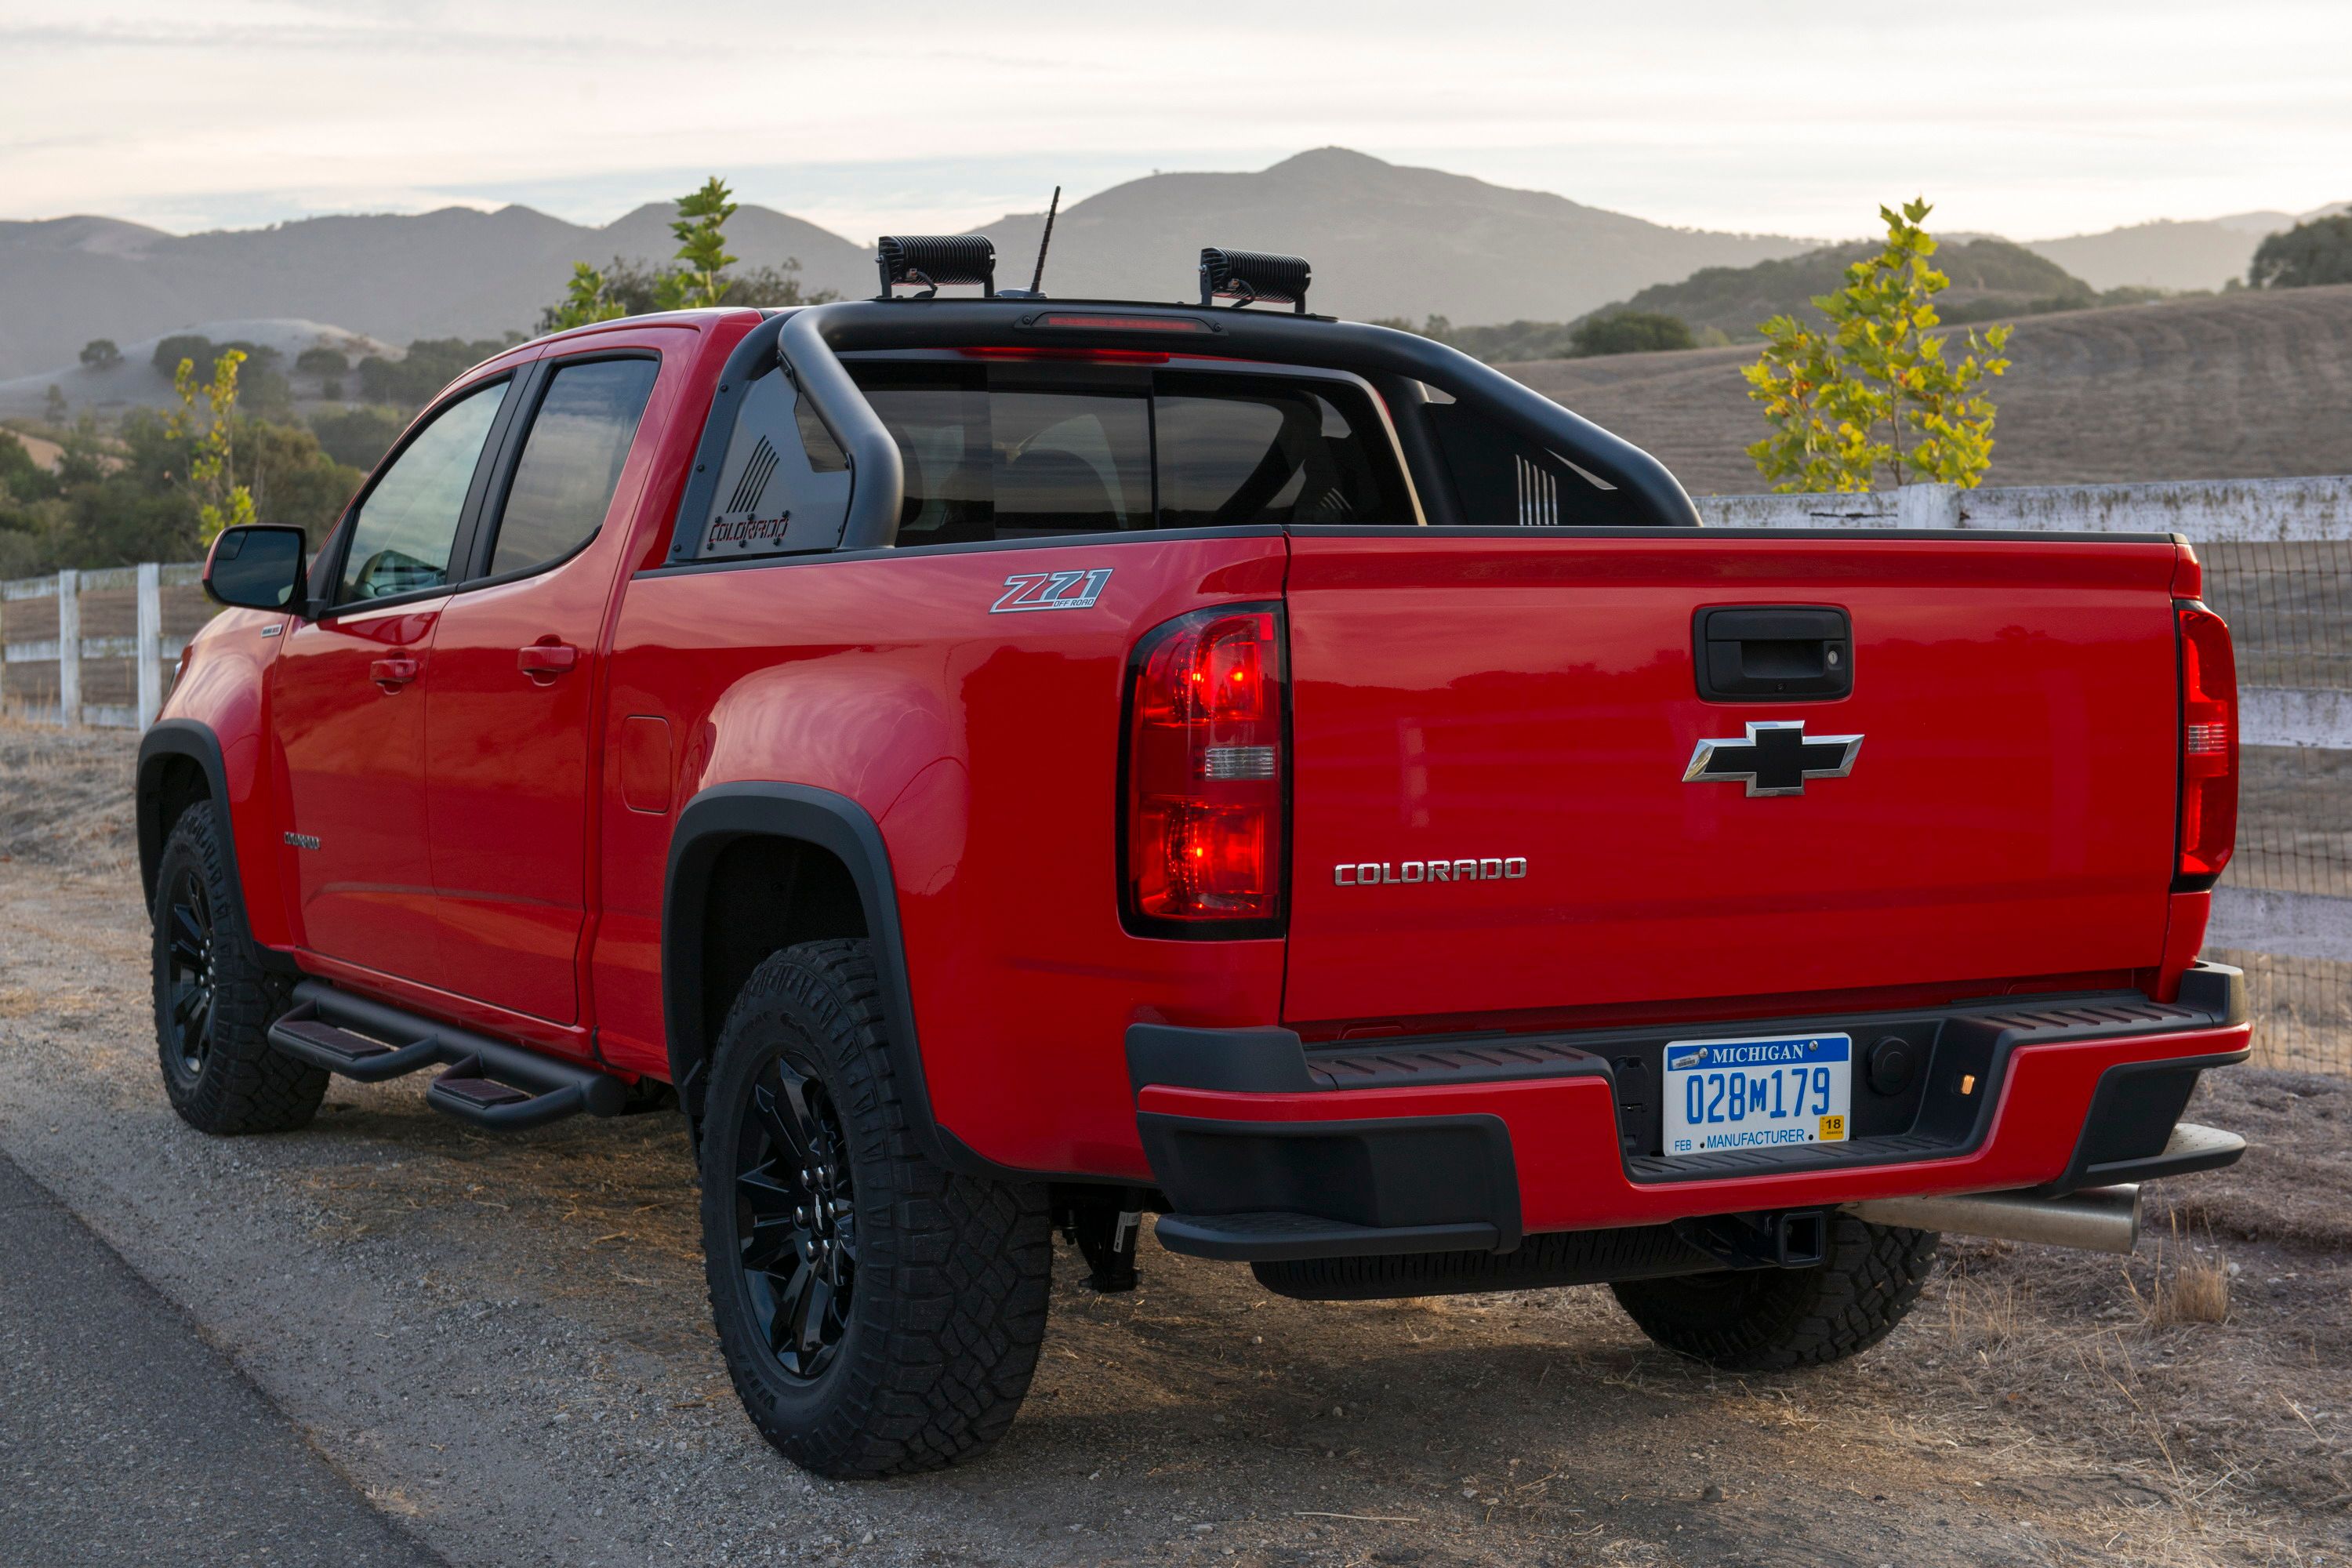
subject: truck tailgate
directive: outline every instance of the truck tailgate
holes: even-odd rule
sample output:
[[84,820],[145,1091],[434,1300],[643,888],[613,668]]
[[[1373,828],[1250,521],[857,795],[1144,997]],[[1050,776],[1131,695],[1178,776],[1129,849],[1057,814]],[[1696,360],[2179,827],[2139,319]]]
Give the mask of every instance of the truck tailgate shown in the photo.
[[[1410,531],[1354,535],[1296,532],[1287,586],[1294,709],[1293,913],[1284,1013],[1296,1024],[1423,1018],[1951,983],[1965,985],[2156,965],[2164,942],[2179,781],[2172,543],[2160,540],[1678,531],[1653,536]],[[1697,685],[1693,627],[1701,609],[1722,605],[1834,607],[1851,618],[1851,694],[1807,700],[1703,700]],[[1739,781],[1685,778],[1702,740],[1746,741],[1750,721],[1795,721],[1813,736],[1861,736],[1848,775],[1808,777],[1801,793],[1750,795]]]

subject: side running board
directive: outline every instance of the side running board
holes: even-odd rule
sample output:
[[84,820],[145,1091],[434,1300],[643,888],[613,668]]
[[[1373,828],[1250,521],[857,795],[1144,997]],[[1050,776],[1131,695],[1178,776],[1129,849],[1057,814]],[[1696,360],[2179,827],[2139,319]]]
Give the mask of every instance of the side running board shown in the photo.
[[612,1075],[418,1016],[391,1005],[346,993],[321,980],[305,980],[295,988],[296,1006],[270,1026],[268,1038],[276,1050],[326,1070],[362,1081],[377,1082],[436,1065],[447,1067],[428,1088],[426,1099],[436,1109],[478,1126],[508,1131],[538,1126],[583,1111],[604,1118],[621,1113],[628,1098],[625,1085]]

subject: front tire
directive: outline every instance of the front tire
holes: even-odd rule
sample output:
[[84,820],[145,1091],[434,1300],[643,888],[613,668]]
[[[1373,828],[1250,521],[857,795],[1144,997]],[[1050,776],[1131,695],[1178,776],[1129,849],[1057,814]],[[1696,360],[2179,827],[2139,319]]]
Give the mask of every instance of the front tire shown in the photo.
[[290,979],[265,969],[247,922],[226,846],[210,805],[199,802],[179,816],[158,860],[152,921],[152,988],[160,1063],[168,1099],[180,1118],[203,1132],[227,1135],[289,1131],[308,1125],[323,1098],[330,1074],[277,1052],[267,1041],[268,1026],[290,1005]]
[[1732,1270],[1612,1284],[1618,1302],[1649,1338],[1661,1346],[1731,1372],[1782,1370],[1827,1364],[1853,1355],[1879,1342],[1909,1313],[1932,1269],[1939,1236],[1933,1232],[1874,1225],[1841,1214],[1829,1219],[1825,1261],[1812,1268]]
[[772,1445],[804,1469],[838,1479],[906,1474],[946,1467],[994,1441],[1009,1426],[1029,1387],[1045,1325],[1052,1250],[1046,1188],[949,1173],[919,1152],[889,1059],[879,980],[865,941],[806,942],[772,955],[752,973],[732,1006],[717,1045],[701,1123],[702,1214],[709,1287],[716,1325],[736,1390],[755,1426]]

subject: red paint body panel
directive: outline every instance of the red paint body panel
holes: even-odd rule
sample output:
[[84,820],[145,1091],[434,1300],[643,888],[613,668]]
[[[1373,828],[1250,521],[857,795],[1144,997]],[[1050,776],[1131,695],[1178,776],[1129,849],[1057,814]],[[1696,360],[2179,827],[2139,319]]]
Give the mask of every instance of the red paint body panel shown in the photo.
[[[317,840],[315,847],[280,842],[272,850],[291,897],[292,934],[301,946],[331,957],[428,983],[436,973],[437,927],[425,802],[425,683],[433,676],[433,634],[446,598],[289,625],[271,673],[272,733],[284,789],[280,798],[282,832]],[[371,669],[396,658],[414,673],[404,681],[379,686]]]
[[[697,334],[686,330],[638,327],[593,339],[597,350],[645,347],[667,353],[602,528],[578,552],[546,571],[457,595],[442,613],[425,694],[429,780],[426,814],[439,930],[438,963],[430,978],[439,989],[554,1023],[572,1023],[582,1015],[578,962],[584,926],[592,800],[600,784],[602,647],[610,616],[639,547],[635,524],[681,391],[690,375]],[[568,668],[534,673],[520,668],[521,650],[543,645],[573,650]]]
[[[1115,900],[1119,713],[1128,652],[1143,630],[1203,605],[1279,596],[1285,541],[1274,533],[1255,537],[1169,537],[1080,546],[824,561],[635,580],[624,603],[614,650],[609,714],[664,718],[679,740],[677,803],[724,782],[768,779],[845,795],[877,821],[890,855],[929,1094],[940,1122],[987,1159],[1026,1168],[1145,1177],[1120,1041],[1132,1021],[1235,1026],[1270,1021],[1279,1006],[1283,943],[1161,942],[1126,935]],[[614,787],[605,799],[605,925],[595,967],[608,1059],[644,1071],[667,1071],[656,966],[665,858],[675,817],[631,810]],[[991,616],[1008,574],[1082,563],[1114,574],[1092,613]]]
[[2119,1063],[2213,1056],[2243,1050],[2251,1029],[2239,1026],[2133,1039],[2021,1047],[2012,1053],[1990,1134],[1972,1154],[1914,1163],[1724,1179],[1635,1184],[1620,1159],[1616,1110],[1608,1082],[1590,1078],[1518,1083],[1294,1094],[1235,1094],[1147,1086],[1139,1098],[1139,1111],[1235,1121],[1306,1121],[1491,1113],[1507,1127],[1519,1180],[1523,1224],[1530,1233],[1664,1223],[1676,1218],[1754,1209],[1842,1204],[1865,1198],[2011,1190],[2053,1181],[2063,1172],[2080,1137],[2100,1073]]
[[[221,746],[234,844],[255,939],[268,946],[285,950],[296,943],[294,911],[281,893],[281,838],[277,818],[285,782],[271,751],[268,675],[293,616],[254,610],[230,608],[215,616],[189,640],[185,662],[159,716],[198,719],[210,726]],[[278,636],[263,635],[275,626]]]
[[[2155,967],[2163,951],[2178,762],[2168,544],[2046,541],[1544,537],[1465,540],[1407,531],[1383,538],[1297,539],[1289,590],[1297,743],[1296,898],[1285,1017],[1304,1026],[1455,1012],[1467,992],[1497,1012],[1926,983],[1972,984],[2033,973]],[[1853,617],[1854,690],[1842,700],[1703,702],[1694,683],[1693,616],[1703,606],[1834,605]],[[1696,743],[1765,720],[1803,720],[1809,732],[1864,735],[1851,777],[1811,780],[1801,796],[1747,798],[1738,784],[1682,781]],[[1525,858],[1528,874],[1515,879],[1339,886],[1336,866],[1460,858]]]

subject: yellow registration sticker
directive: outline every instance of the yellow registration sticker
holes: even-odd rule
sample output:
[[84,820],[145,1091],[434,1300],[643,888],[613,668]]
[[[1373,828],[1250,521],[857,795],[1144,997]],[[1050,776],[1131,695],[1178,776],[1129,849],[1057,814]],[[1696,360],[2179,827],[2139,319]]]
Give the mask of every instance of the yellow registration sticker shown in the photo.
[[1846,1138],[1845,1119],[1843,1115],[1825,1115],[1819,1120],[1818,1140],[1823,1142],[1843,1141]]

